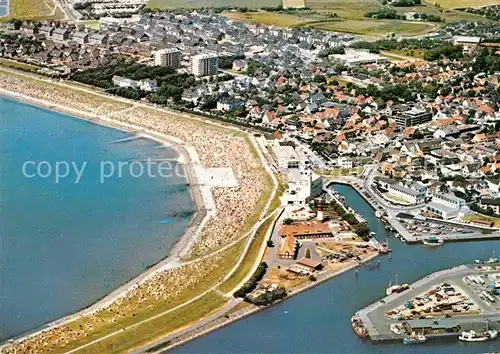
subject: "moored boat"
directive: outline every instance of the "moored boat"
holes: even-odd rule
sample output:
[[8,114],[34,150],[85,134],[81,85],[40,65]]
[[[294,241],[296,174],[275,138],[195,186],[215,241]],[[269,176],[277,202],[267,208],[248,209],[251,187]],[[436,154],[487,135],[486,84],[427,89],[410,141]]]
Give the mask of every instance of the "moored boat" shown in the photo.
[[441,238],[437,236],[431,236],[431,237],[424,239],[423,242],[424,245],[435,246],[439,246],[443,244],[444,242],[445,241]]
[[368,332],[362,321],[357,314],[354,314],[351,318],[351,325],[354,332],[361,338],[367,338],[368,336]]
[[459,340],[469,342],[481,342],[491,340],[497,338],[498,334],[498,331],[494,329],[490,329],[483,332],[479,332],[479,333],[472,330],[470,331],[463,331],[459,337]]
[[414,333],[408,337],[406,337],[403,339],[403,343],[408,345],[409,344],[421,344],[427,342],[427,337],[426,337],[422,334],[415,335]]

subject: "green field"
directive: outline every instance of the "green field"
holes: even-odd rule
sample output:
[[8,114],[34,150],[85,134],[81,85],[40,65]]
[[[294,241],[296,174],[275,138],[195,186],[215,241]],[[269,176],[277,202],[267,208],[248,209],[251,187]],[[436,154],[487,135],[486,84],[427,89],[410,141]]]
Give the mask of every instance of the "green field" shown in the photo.
[[490,5],[496,5],[500,4],[500,0],[423,0],[426,2],[433,5],[437,3],[442,8],[449,8],[454,9],[452,8],[478,7],[482,7]]
[[156,9],[188,8],[217,7],[229,7],[231,6],[252,8],[256,9],[268,6],[273,6],[275,7],[281,5],[281,0],[254,0],[249,3],[245,1],[239,0],[192,0],[183,1],[179,0],[150,0],[146,7]]

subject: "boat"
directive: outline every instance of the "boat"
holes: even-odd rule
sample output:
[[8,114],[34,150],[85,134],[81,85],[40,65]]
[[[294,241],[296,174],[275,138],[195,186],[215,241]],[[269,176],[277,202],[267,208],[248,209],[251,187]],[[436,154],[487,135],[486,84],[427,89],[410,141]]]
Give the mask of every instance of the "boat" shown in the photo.
[[382,248],[382,252],[384,253],[388,253],[392,251],[392,250],[389,245],[387,239],[385,240],[387,241],[380,241],[380,244]]
[[427,337],[426,337],[422,334],[415,335],[414,332],[412,335],[403,339],[403,343],[408,345],[411,344],[421,344],[427,342]]
[[383,214],[379,211],[377,211],[373,214],[378,218],[381,218]]
[[444,242],[445,241],[441,238],[437,236],[431,236],[431,237],[424,239],[423,242],[424,245],[435,246],[439,246],[443,244]]
[[487,330],[479,333],[472,330],[468,331],[463,331],[459,337],[459,340],[469,342],[481,342],[495,339],[498,335],[498,331],[494,329],[489,329]]
[[362,321],[357,314],[354,314],[351,318],[351,325],[353,330],[356,334],[358,336],[361,338],[367,338],[368,336],[368,331],[365,327]]
[[388,296],[394,293],[399,293],[409,288],[409,285],[407,284],[401,284],[403,285],[397,284],[397,275],[396,277],[396,282],[393,286],[392,284],[392,280],[389,284],[389,286],[390,287],[386,288],[386,295]]

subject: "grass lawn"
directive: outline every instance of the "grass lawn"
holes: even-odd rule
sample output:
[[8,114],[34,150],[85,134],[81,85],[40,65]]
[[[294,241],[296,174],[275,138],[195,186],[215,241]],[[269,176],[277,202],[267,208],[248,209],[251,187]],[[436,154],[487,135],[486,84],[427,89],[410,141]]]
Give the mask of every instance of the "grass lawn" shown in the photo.
[[339,176],[356,175],[360,175],[364,172],[364,167],[355,167],[357,168],[347,169],[349,168],[341,169],[329,169],[327,170],[319,169],[315,171],[314,172],[320,175],[333,176]]
[[77,22],[79,23],[77,24],[81,24],[89,27],[93,29],[98,30],[100,29],[100,21],[98,20],[82,20]]
[[496,5],[500,4],[500,0],[423,0],[427,3],[433,5],[437,3],[442,8],[455,8],[476,7],[482,7],[490,5]]
[[4,58],[0,58],[0,66],[2,66],[8,68],[17,69],[23,71],[36,72],[39,68],[36,66],[20,62],[12,61]]
[[256,262],[259,255],[259,251],[266,237],[268,229],[273,224],[275,217],[270,218],[263,223],[257,231],[253,240],[245,256],[243,261],[231,277],[230,277],[223,283],[219,287],[220,290],[226,293],[230,291],[244,279],[248,274],[252,267]]
[[249,3],[245,1],[239,0],[189,0],[185,1],[181,0],[150,0],[146,7],[151,8],[163,9],[182,8],[190,8],[213,7],[221,7],[232,6],[241,7],[256,8],[260,8],[268,6],[273,6],[275,7],[281,4],[281,0],[255,0]]
[[462,219],[463,222],[470,222],[473,220],[494,222],[494,227],[500,227],[500,218],[493,217],[477,213],[474,213],[469,215],[465,215]]
[[[423,59],[423,51],[419,49],[413,50],[414,49],[410,50],[392,50],[384,51],[384,55],[390,57],[392,53],[393,54],[397,55],[406,56],[419,59]],[[394,58],[398,58],[395,55]]]
[[227,300],[220,295],[214,292],[210,292],[187,306],[181,308],[170,313],[145,323],[123,331],[111,337],[82,349],[77,353],[87,353],[91,354],[98,353],[124,353],[131,349],[148,343],[175,330],[188,325],[214,312],[225,304]]

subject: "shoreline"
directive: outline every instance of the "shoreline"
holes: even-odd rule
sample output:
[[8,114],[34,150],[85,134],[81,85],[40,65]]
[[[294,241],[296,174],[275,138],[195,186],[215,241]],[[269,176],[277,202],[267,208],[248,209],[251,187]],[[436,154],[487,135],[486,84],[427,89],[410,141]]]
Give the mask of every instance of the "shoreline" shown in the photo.
[[[190,192],[196,211],[183,234],[178,239],[167,255],[161,260],[98,300],[82,309],[78,309],[73,313],[41,325],[36,328],[7,339],[0,344],[0,349],[14,340],[26,339],[39,333],[65,324],[101,310],[127,294],[132,289],[162,271],[182,265],[181,259],[189,250],[211,216],[215,215],[215,205],[209,188],[202,189],[197,183],[200,171],[195,166],[200,164],[198,155],[193,147],[185,145],[181,140],[156,132],[117,121],[107,117],[101,117],[68,107],[53,104],[49,102],[31,97],[27,95],[11,92],[0,87],[0,96],[47,110],[68,115],[73,118],[83,120],[106,127],[137,135],[157,142],[175,150],[179,156],[178,161],[183,163],[187,180],[190,185]],[[207,192],[211,195],[206,196]]]
[[[290,298],[300,294],[323,284],[328,281],[351,271],[380,256],[379,252],[369,256],[361,261],[350,265],[343,269],[335,270],[319,274],[317,280],[313,282],[299,285],[290,289],[290,291],[285,298],[270,305],[261,307],[251,304],[247,305],[250,307],[238,311],[233,314],[227,315],[222,314],[215,320],[199,328],[189,329],[180,329],[176,332],[182,331],[186,333],[172,333],[162,339],[169,344],[150,353],[163,353],[175,348],[183,345],[191,341],[209,334],[247,317],[256,313],[278,305]],[[151,348],[147,349],[147,345],[130,352],[133,354],[143,353],[147,350],[151,350]],[[218,321],[222,318],[225,318],[221,321]]]

